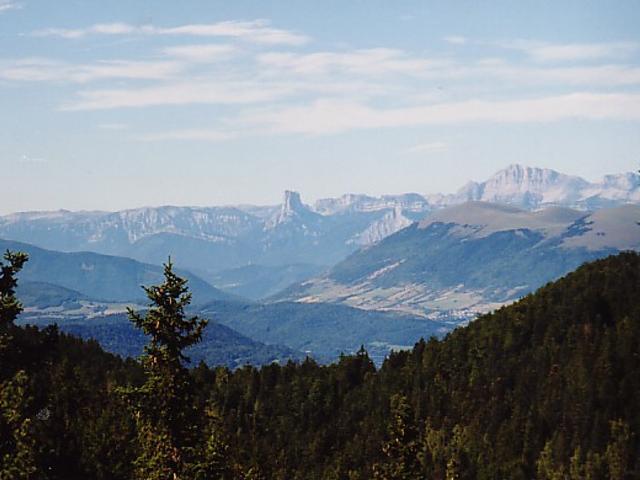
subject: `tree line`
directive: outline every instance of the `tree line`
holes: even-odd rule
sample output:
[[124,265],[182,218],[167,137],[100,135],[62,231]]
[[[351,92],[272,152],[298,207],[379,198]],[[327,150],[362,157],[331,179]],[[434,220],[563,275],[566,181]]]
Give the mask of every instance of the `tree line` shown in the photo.
[[207,323],[187,311],[191,298],[185,280],[176,275],[170,262],[165,265],[163,284],[145,288],[150,308],[143,312],[128,311],[131,320],[150,340],[139,359],[121,358],[104,352],[97,343],[62,334],[55,326],[40,329],[14,325],[22,307],[15,295],[18,273],[28,259],[24,254],[7,252],[0,269],[0,479],[372,479],[498,479],[627,479],[640,477],[640,304],[640,255],[628,252],[591,263],[510,306],[484,316],[440,339],[420,340],[411,350],[392,353],[378,371],[364,349],[326,366],[313,360],[235,369],[188,363],[183,350],[199,341]]

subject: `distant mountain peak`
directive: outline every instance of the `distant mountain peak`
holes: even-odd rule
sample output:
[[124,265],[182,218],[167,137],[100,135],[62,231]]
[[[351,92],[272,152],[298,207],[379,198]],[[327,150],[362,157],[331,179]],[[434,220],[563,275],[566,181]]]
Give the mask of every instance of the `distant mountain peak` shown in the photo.
[[284,193],[284,199],[279,211],[272,216],[265,224],[265,230],[272,229],[281,224],[288,223],[297,218],[302,219],[317,215],[308,207],[302,203],[300,194],[295,191],[286,190]]
[[525,166],[518,164],[512,164],[504,169],[497,172],[485,182],[485,185],[491,186],[512,188],[518,186],[521,190],[528,189],[526,190],[540,191],[552,185],[564,180],[571,178],[570,176],[563,174],[551,169]]
[[299,192],[286,190],[284,196],[284,201],[282,207],[282,213],[291,213],[303,210],[306,210],[306,208],[303,204]]
[[551,169],[525,166],[520,164],[512,164],[497,172],[483,183],[470,182],[457,192],[451,203],[459,203],[467,201],[480,201],[516,205],[526,209],[535,209],[546,204],[572,204],[580,200],[582,191],[590,184],[580,177],[566,175]]

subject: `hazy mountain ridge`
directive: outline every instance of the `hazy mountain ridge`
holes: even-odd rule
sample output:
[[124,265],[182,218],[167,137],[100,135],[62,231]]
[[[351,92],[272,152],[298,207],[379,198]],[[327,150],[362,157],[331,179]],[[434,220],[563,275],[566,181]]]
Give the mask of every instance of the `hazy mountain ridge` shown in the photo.
[[[298,192],[286,191],[281,206],[176,207],[172,206],[150,207],[113,212],[71,212],[67,211],[18,213],[0,217],[0,237],[28,243],[51,249],[70,252],[85,251],[128,257],[147,263],[161,264],[170,253],[178,264],[217,286],[229,285],[238,279],[234,272],[226,279],[224,273],[248,266],[285,269],[300,264],[325,266],[336,264],[360,248],[372,245],[429,215],[437,215],[442,208],[468,201],[487,201],[533,210],[549,206],[559,206],[587,210],[630,203],[640,203],[640,175],[633,173],[606,176],[599,182],[590,183],[578,177],[565,175],[553,170],[512,165],[500,171],[484,182],[471,182],[454,194],[421,195],[416,193],[375,196],[349,194],[336,198],[320,199],[312,205],[304,204]],[[274,279],[264,277],[263,285],[247,285],[247,290],[266,291],[283,277],[274,270]]]
[[[270,364],[274,362],[285,363],[290,360],[299,361],[305,358],[304,354],[281,345],[268,345],[243,335],[236,331],[215,321],[210,321],[205,330],[201,342],[189,348],[186,352],[191,361],[191,365],[197,365],[201,360],[210,365],[224,365],[230,368],[237,368],[248,364],[256,366]],[[126,314],[116,313],[88,318],[80,315],[59,317],[54,319],[61,331],[86,339],[93,339],[99,342],[104,350],[126,357],[137,357],[143,353],[143,347],[148,343],[148,338],[130,322]],[[35,315],[22,315],[19,323],[45,326],[52,323],[52,317]]]
[[[162,267],[143,263],[127,258],[99,254],[91,252],[79,252],[67,253],[44,249],[26,243],[0,240],[0,250],[22,251],[29,254],[29,259],[20,275],[21,282],[36,282],[63,287],[68,293],[77,292],[86,297],[107,302],[140,301],[146,303],[146,296],[140,285],[149,285],[157,283],[164,277]],[[236,298],[215,288],[191,273],[178,269],[179,273],[189,280],[189,284],[196,300],[204,303],[213,300],[229,300]]]
[[[191,311],[234,330],[222,336],[232,342],[227,346],[209,341],[193,350],[201,352],[196,358],[237,366],[247,361],[256,364],[303,357],[298,351],[305,351],[322,361],[334,360],[342,352],[353,353],[364,343],[380,363],[392,348],[410,347],[419,337],[443,334],[454,326],[404,314],[366,311],[343,305],[307,305],[295,303],[263,304],[250,302],[217,290],[189,272],[175,270],[188,280],[189,291],[193,294]],[[148,301],[141,286],[157,284],[162,280],[162,268],[137,262],[127,258],[85,252],[67,253],[42,249],[23,243],[0,240],[0,248],[27,252],[30,257],[20,275],[18,294],[26,307],[20,318],[21,322],[42,325],[56,323],[65,331],[97,339],[107,350],[124,355],[138,354],[144,340],[124,318],[128,306],[140,311],[147,308]],[[315,266],[299,265],[299,271],[285,272],[280,271],[263,273],[268,279],[280,275],[299,275],[308,269],[317,273]],[[252,266],[234,274],[251,278],[259,275],[264,268]]]
[[514,164],[500,171],[484,182],[470,182],[452,196],[447,196],[441,202],[444,206],[469,201],[481,201],[507,204],[526,209],[534,209],[554,205],[588,210],[627,203],[640,203],[640,176],[636,173],[624,173],[604,176],[601,180],[591,183],[579,177],[563,174],[551,169],[530,167]]
[[591,260],[623,250],[640,250],[640,205],[625,205],[590,213],[555,207],[542,211],[530,212],[507,206],[478,202],[469,203],[444,209],[370,247],[357,252],[335,266],[323,275],[300,283],[274,297],[272,301],[295,301],[304,303],[333,302],[367,309],[404,311],[434,319],[457,318],[462,321],[515,299]]

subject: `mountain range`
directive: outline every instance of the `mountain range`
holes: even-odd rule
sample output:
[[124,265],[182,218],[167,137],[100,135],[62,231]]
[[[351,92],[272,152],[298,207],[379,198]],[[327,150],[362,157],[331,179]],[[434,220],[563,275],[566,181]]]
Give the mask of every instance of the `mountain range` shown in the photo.
[[[36,289],[41,296],[47,294],[56,299],[67,297],[77,300],[88,298],[105,302],[130,302],[147,303],[146,295],[141,286],[159,283],[163,278],[163,270],[161,266],[142,263],[128,258],[98,254],[91,252],[78,252],[68,253],[43,249],[26,243],[0,240],[0,251],[12,250],[26,252],[29,256],[29,260],[20,274],[21,288],[26,289],[32,295],[36,295]],[[177,268],[178,273],[188,279],[190,288],[196,301],[205,303],[215,300],[233,300],[234,296],[217,289],[190,272]]]
[[322,275],[296,284],[272,298],[271,301],[292,301],[304,303],[339,303],[365,309],[407,312],[433,319],[456,318],[463,321],[505,303],[510,302],[575,269],[582,263],[623,250],[640,250],[640,205],[625,205],[597,210],[593,213],[558,207],[551,207],[533,212],[495,203],[469,202],[445,208],[367,248],[358,251]]
[[[0,238],[0,249],[25,250],[31,257],[21,275],[18,293],[25,303],[27,320],[41,323],[56,322],[84,336],[92,336],[118,353],[128,353],[141,345],[139,339],[122,340],[131,330],[126,321],[113,322],[130,304],[141,310],[147,304],[141,285],[158,284],[162,278],[161,265],[170,256],[188,282],[194,301],[194,312],[215,320],[235,347],[225,350],[225,363],[230,366],[303,356],[306,352],[323,361],[335,359],[341,352],[350,353],[364,345],[379,363],[391,349],[408,347],[420,337],[440,336],[481,313],[513,301],[588,261],[624,250],[640,250],[640,206],[638,202],[638,174],[611,176],[596,184],[552,171],[513,165],[484,182],[469,184],[454,195],[436,197],[413,194],[381,196],[349,195],[305,205],[297,192],[287,191],[280,206],[190,207],[161,207],[112,212],[27,212],[0,217]],[[219,358],[206,349],[200,358]],[[611,205],[590,211],[587,206]]]
[[[0,217],[0,238],[25,242],[44,248],[68,252],[86,251],[128,257],[141,262],[159,265],[171,254],[177,264],[216,286],[227,288],[234,293],[256,299],[275,294],[275,287],[308,278],[341,261],[359,249],[374,244],[445,207],[471,201],[493,202],[530,210],[551,206],[562,206],[585,210],[640,202],[640,175],[633,173],[610,175],[595,183],[547,169],[511,165],[483,182],[470,182],[454,194],[438,194],[422,195],[414,193],[376,196],[349,194],[336,198],[319,199],[313,206],[304,204],[298,192],[287,191],[280,206],[179,207],[171,206],[142,208],[115,212],[75,212],[65,211],[16,213]],[[247,267],[260,272],[259,278],[245,275]]]
[[[403,313],[370,311],[343,305],[314,305],[284,302],[275,304],[255,303],[218,290],[189,272],[178,269],[177,273],[188,279],[193,301],[190,311],[212,321],[203,342],[192,349],[191,355],[195,361],[205,360],[211,364],[223,364],[233,368],[249,363],[256,365],[292,359],[301,359],[308,354],[321,361],[333,361],[342,353],[352,353],[365,344],[373,357],[380,364],[392,348],[409,348],[419,337],[444,334],[451,326]],[[148,302],[141,286],[161,283],[163,267],[141,263],[131,259],[88,252],[65,253],[43,249],[24,243],[0,240],[0,250],[24,251],[30,258],[20,273],[17,294],[25,308],[19,319],[22,324],[46,325],[56,323],[62,331],[97,340],[106,350],[122,355],[139,355],[146,339],[129,322],[125,314],[128,307],[144,311]]]

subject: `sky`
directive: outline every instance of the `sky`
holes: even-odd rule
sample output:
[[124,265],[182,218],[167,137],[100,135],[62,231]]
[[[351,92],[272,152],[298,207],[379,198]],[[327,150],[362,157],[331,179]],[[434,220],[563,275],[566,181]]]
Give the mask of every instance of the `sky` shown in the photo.
[[112,210],[159,205],[279,204],[284,189],[300,190],[304,202],[349,193],[385,194],[453,192],[470,180],[481,180],[512,163],[555,169],[593,181],[605,174],[639,170],[640,160],[640,11],[639,1],[504,1],[268,0],[100,1],[0,0],[0,214],[31,210]]

